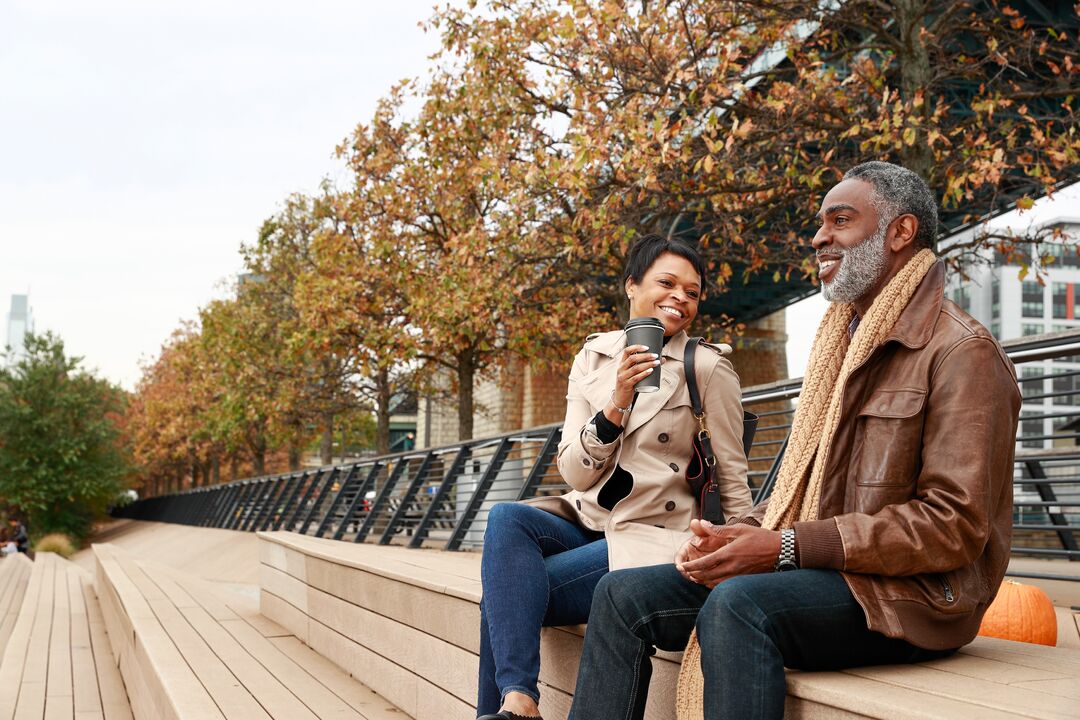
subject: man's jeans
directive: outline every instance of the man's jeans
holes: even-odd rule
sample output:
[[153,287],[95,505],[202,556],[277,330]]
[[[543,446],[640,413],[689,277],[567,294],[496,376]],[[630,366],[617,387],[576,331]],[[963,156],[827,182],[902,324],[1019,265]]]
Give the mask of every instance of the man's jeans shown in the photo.
[[574,625],[586,622],[597,581],[608,572],[607,543],[602,533],[591,532],[548,512],[519,503],[505,503],[493,507],[488,518],[482,560],[481,634],[480,638],[478,715],[496,713],[506,692],[517,691],[539,700],[537,684],[540,665],[540,631],[542,626]]
[[839,572],[809,569],[735,577],[711,590],[684,579],[671,564],[609,573],[600,582],[595,592],[570,720],[623,720],[643,718],[654,649],[682,651],[696,623],[704,677],[704,720],[783,718],[786,693],[784,667],[808,670],[835,670],[854,666],[916,662],[946,656],[955,651],[928,651],[868,630],[864,614]]

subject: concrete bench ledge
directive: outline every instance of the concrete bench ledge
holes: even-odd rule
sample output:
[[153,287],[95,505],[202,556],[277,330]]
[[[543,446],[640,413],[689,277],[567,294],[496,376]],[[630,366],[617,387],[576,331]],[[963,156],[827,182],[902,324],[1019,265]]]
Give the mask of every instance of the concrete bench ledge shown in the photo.
[[[262,614],[292,631],[313,649],[365,681],[417,720],[473,720],[476,689],[480,587],[480,555],[340,542],[283,532],[259,532]],[[980,637],[952,658],[922,665],[862,668],[832,673],[788,672],[788,718],[1080,718],[1080,650],[1037,646]],[[545,629],[542,639],[541,710],[547,720],[565,719],[574,687],[584,627]],[[672,720],[679,654],[662,653],[656,658],[647,717],[651,720]]]
[[323,718],[346,720],[387,720],[401,717],[400,711],[297,640],[291,632],[262,617],[243,612],[244,602],[229,602],[226,593],[180,571],[138,559],[113,546],[102,544],[93,546],[97,567],[97,586],[122,675],[126,681],[136,717],[169,720],[315,720]]
[[47,718],[51,720],[131,720],[132,712],[110,645],[90,573],[52,553],[38,553],[33,564],[20,555],[3,560],[0,565],[14,568],[15,563],[24,564],[21,570],[3,573],[0,583],[0,596],[8,592],[7,582],[12,583],[10,597],[18,596],[18,610],[2,653],[0,664],[0,720],[20,720],[24,718]]

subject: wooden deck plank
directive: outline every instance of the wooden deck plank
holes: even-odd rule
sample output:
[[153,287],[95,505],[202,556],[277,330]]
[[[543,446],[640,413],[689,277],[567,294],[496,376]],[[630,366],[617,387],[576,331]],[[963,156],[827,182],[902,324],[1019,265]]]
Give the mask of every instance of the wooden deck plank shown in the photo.
[[68,580],[68,573],[61,558],[55,556],[53,613],[48,646],[48,668],[46,692],[46,698],[62,697],[73,698],[73,691],[71,645],[71,636],[70,632],[71,614]]
[[34,565],[29,576],[27,588],[12,631],[0,662],[0,720],[10,720],[14,717],[22,684],[29,639],[32,633],[44,578],[45,564]]
[[34,608],[33,626],[26,642],[26,653],[15,713],[15,720],[31,719],[38,720],[44,715],[49,664],[48,660],[55,593],[57,564],[54,555],[47,553],[41,553],[36,556],[35,565],[40,563],[42,579],[41,590]]
[[929,697],[943,697],[987,708],[1012,712],[1019,716],[1052,719],[1076,719],[1075,703],[1067,699],[1048,695],[1039,692],[970,677],[963,682],[956,682],[955,675],[923,665],[901,665],[897,666],[865,667],[848,670],[844,673],[918,691]]
[[3,559],[0,563],[0,659],[2,659],[8,640],[13,630],[19,614],[29,581],[32,564],[24,554],[19,553]]
[[225,716],[188,664],[186,659],[161,625],[149,604],[120,563],[121,554],[105,543],[94,547],[98,571],[97,589],[110,638],[114,638],[114,648],[131,702],[133,713],[145,718],[174,718],[178,715],[210,720],[225,720]]
[[310,671],[319,681],[356,711],[366,720],[401,720],[402,712],[394,705],[358,680],[353,678],[327,658],[314,651],[291,634],[284,636],[273,636],[268,638],[282,653]]
[[98,672],[95,664],[90,634],[90,626],[84,593],[84,583],[88,581],[81,574],[69,569],[68,576],[69,604],[71,621],[70,630],[72,683],[75,713],[103,712],[102,703],[98,683]]
[[266,720],[270,717],[229,668],[190,624],[180,611],[131,559],[118,554],[117,559],[122,569],[146,600],[172,645],[177,649],[190,669],[226,718],[242,718],[246,720]]
[[[90,643],[94,660],[101,711],[95,715],[103,720],[132,720],[133,716],[129,699],[115,657],[112,652],[98,598],[94,593],[92,580],[87,578],[80,583],[86,609]],[[76,708],[77,716],[80,711]]]

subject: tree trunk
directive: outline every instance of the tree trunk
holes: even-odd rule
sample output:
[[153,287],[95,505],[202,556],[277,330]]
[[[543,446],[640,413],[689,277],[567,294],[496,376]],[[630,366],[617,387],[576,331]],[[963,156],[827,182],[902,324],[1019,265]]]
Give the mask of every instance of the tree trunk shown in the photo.
[[333,464],[334,419],[334,415],[330,412],[326,412],[323,417],[323,429],[320,444],[320,463],[325,466]]
[[229,462],[229,480],[232,481],[238,479],[239,473],[239,457],[235,452],[230,455]]
[[474,350],[470,348],[457,353],[458,395],[458,441],[473,439],[474,392],[474,383],[476,367],[476,358]]
[[[902,99],[911,106],[916,97],[927,89],[933,77],[929,44],[933,38],[923,35],[927,9],[925,0],[896,0],[893,5],[899,30],[901,48],[898,58]],[[930,185],[933,166],[933,151],[926,139],[925,129],[929,127],[932,114],[931,97],[924,97],[922,106],[917,110],[923,130],[917,131],[915,143],[902,145],[900,152],[901,163],[908,169],[918,174]]]
[[377,454],[381,456],[390,452],[390,413],[391,389],[389,368],[380,368],[376,374],[375,380],[377,397],[376,418],[376,438]]
[[300,469],[301,463],[301,448],[294,442],[290,442],[288,448],[288,465],[290,471],[296,471]]
[[219,455],[215,454],[212,459],[211,481],[213,485],[217,485],[221,483],[221,459]]
[[262,476],[266,474],[266,467],[265,458],[267,449],[265,439],[260,436],[251,445],[251,453],[255,476]]

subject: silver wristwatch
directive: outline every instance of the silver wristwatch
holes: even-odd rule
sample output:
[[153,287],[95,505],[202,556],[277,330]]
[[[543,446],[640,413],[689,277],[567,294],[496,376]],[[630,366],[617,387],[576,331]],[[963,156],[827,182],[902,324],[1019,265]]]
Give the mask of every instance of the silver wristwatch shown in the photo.
[[781,530],[781,545],[778,559],[774,567],[775,571],[780,572],[798,569],[795,554],[795,530],[790,528]]

